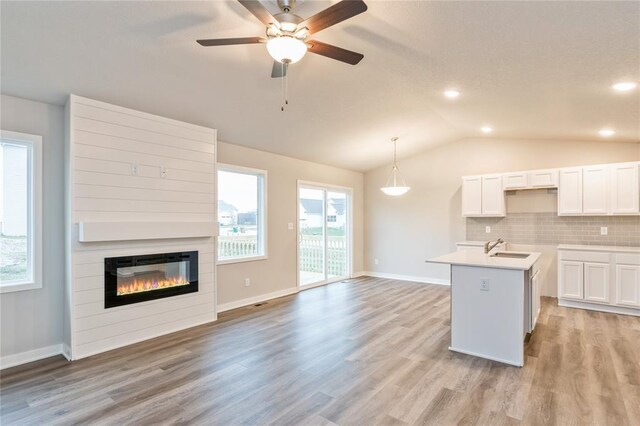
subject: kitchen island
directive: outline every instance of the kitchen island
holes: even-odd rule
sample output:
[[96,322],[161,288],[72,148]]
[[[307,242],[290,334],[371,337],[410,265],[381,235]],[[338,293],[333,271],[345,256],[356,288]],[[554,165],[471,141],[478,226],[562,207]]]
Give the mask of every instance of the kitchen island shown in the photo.
[[426,262],[451,265],[451,339],[450,350],[518,366],[524,366],[524,338],[534,329],[540,305],[539,260],[541,254],[534,252],[525,253],[502,250],[486,254],[482,251],[472,250],[463,250],[431,259]]

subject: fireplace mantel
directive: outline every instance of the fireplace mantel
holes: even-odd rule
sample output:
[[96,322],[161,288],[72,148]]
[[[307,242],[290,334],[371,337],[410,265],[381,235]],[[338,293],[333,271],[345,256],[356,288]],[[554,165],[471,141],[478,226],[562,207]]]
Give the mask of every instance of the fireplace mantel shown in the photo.
[[121,241],[195,238],[204,238],[213,237],[218,235],[218,224],[214,221],[208,222],[82,222],[78,223],[78,242],[98,242]]

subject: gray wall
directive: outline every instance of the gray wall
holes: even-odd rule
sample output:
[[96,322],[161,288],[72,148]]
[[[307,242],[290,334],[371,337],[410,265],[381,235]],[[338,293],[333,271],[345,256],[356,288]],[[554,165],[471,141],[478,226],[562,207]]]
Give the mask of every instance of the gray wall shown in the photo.
[[[267,240],[268,244],[268,259],[248,262],[219,265],[217,281],[218,306],[267,294],[289,290],[296,287],[297,278],[296,254],[297,256],[296,230],[287,230],[287,224],[292,223],[297,226],[296,212],[297,202],[297,179],[333,185],[349,187],[353,189],[353,232],[354,248],[353,271],[357,273],[363,270],[363,196],[364,174],[265,152],[226,143],[218,142],[218,161],[222,163],[268,170],[267,206],[268,228]],[[244,278],[251,278],[251,287],[244,287]]]
[[[426,264],[424,260],[456,250],[455,242],[467,239],[465,218],[461,217],[461,176],[468,175],[630,161],[640,160],[640,143],[623,143],[612,140],[594,141],[569,141],[478,138],[467,139],[437,147],[399,162],[399,166],[405,180],[412,188],[406,195],[399,197],[387,197],[379,189],[385,182],[391,169],[390,165],[370,171],[365,174],[365,270],[374,272],[415,277],[448,280],[449,268],[445,265]],[[520,212],[527,211],[522,205],[514,204],[514,208]],[[374,259],[380,260],[376,265]]]
[[0,102],[0,129],[40,135],[43,137],[43,287],[39,289],[0,294],[0,356],[10,355],[62,343],[63,316],[64,266],[64,186],[63,182],[64,156],[64,111],[62,107],[1,95]]

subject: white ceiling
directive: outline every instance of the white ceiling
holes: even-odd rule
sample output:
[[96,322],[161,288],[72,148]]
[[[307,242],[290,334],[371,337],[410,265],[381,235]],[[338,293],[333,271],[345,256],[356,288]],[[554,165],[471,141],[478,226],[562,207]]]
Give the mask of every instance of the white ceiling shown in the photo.
[[[271,60],[263,45],[200,48],[195,39],[263,35],[264,27],[237,2],[218,1],[128,2],[0,2],[1,36],[2,93],[63,105],[67,94],[71,93],[219,129],[220,140],[304,159],[363,171],[390,162],[391,146],[387,139],[398,134],[400,158],[434,145],[478,135],[480,126],[490,124],[496,129],[492,137],[596,140],[599,127],[615,127],[617,140],[640,142],[640,91],[624,94],[613,93],[609,85],[618,80],[640,80],[640,2],[482,2],[367,1],[369,11],[313,36],[319,40],[363,53],[366,57],[355,67],[312,54],[290,67],[288,112],[280,112],[281,80],[270,78]],[[331,5],[330,1],[305,1],[299,5],[297,13],[305,18]],[[463,95],[454,101],[443,98],[442,91],[450,86],[459,88]],[[264,4],[275,13],[275,1],[268,0]]]

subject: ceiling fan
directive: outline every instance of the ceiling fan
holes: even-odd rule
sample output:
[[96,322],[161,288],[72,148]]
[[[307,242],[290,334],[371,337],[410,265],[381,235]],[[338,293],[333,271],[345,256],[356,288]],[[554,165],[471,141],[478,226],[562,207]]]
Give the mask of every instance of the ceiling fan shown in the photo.
[[289,64],[299,61],[307,51],[353,65],[358,64],[364,56],[362,54],[317,41],[307,39],[310,35],[353,17],[367,10],[367,5],[361,0],[343,0],[309,18],[304,19],[293,13],[296,5],[296,0],[276,0],[281,12],[273,16],[258,0],[237,0],[266,26],[266,37],[252,37],[196,40],[201,46],[215,46],[266,43],[267,50],[274,60],[271,77],[276,78],[286,76],[287,68]]

